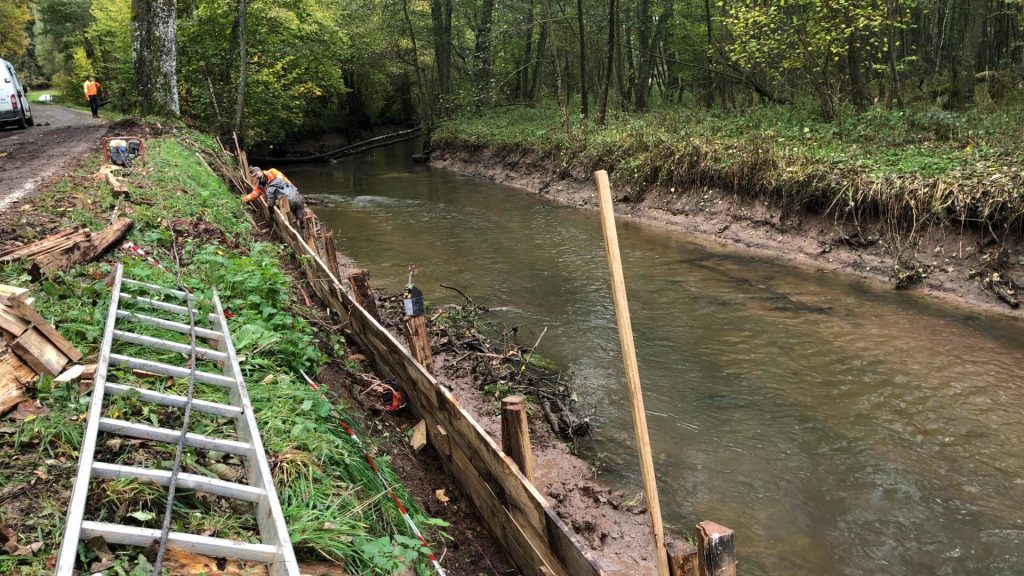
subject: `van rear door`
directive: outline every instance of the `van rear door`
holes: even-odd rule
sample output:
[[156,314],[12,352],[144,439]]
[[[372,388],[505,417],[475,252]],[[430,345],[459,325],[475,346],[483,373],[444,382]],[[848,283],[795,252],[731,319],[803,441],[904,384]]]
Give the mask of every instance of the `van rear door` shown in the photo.
[[5,61],[0,61],[0,116],[4,115],[5,112],[9,114],[14,108],[12,101],[12,95],[16,100],[18,97],[18,92],[14,73],[9,63]]

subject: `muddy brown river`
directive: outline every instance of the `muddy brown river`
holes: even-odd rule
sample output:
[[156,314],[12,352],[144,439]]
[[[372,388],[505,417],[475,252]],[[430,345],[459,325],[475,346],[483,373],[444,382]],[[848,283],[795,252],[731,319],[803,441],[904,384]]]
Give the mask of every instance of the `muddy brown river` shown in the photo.
[[[619,231],[664,517],[669,527],[687,531],[706,518],[734,529],[742,575],[1024,575],[1024,331],[1019,321],[970,314],[925,301],[911,294],[872,288],[833,274],[812,272],[735,252],[704,247],[676,232],[623,219]],[[432,302],[461,302],[461,297],[438,286],[450,283],[493,308],[491,321],[522,326],[520,341],[529,346],[546,326],[538,352],[559,362],[580,389],[581,404],[594,412],[595,434],[579,445],[607,482],[635,495],[640,486],[598,212],[556,206],[523,191],[409,162],[413,144],[377,150],[373,156],[329,165],[290,168],[287,172],[306,194],[326,203],[316,211],[334,229],[344,252],[371,269],[375,286],[400,291],[409,261],[418,264],[418,284]]]

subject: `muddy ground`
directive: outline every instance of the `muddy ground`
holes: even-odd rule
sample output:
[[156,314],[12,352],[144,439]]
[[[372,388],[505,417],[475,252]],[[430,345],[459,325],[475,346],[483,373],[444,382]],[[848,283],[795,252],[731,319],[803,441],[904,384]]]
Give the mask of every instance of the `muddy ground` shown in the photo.
[[54,105],[37,104],[32,106],[36,125],[25,130],[10,128],[0,129],[0,210],[5,210],[18,199],[35,194],[68,172],[85,152],[99,147],[99,141],[108,128],[108,121],[103,119],[93,119],[88,112],[78,111]]
[[[659,187],[643,190],[613,183],[613,195],[619,215],[661,225],[683,232],[699,243],[741,249],[798,266],[855,275],[884,289],[902,288],[973,311],[1023,317],[1024,307],[1019,306],[1024,280],[1024,246],[1018,234],[946,225],[920,225],[909,240],[906,228],[895,235],[890,222],[867,219],[858,222],[848,218],[797,211],[788,214],[760,200],[715,189],[678,190]],[[597,199],[591,175],[582,173],[561,174],[550,158],[523,153],[449,149],[434,152],[432,165],[522,188],[558,203],[596,209]]]

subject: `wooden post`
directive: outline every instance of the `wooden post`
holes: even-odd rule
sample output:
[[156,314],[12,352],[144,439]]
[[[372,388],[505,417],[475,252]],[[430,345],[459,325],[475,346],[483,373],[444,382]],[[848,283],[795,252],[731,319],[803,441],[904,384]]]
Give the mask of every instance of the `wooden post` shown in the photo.
[[700,576],[699,555],[698,549],[690,543],[680,540],[672,540],[667,542],[666,548],[667,550],[670,574],[672,576]]
[[379,322],[380,318],[376,302],[371,290],[368,278],[368,271],[361,269],[355,269],[350,272],[348,278],[349,282],[353,288],[352,295],[359,305],[363,307],[371,316]]
[[530,443],[525,401],[522,396],[509,396],[502,399],[501,424],[501,433],[502,449],[518,466],[520,470],[530,482],[534,484],[534,462]]
[[[276,207],[277,209],[283,217],[285,222],[290,223],[292,222],[293,218],[291,214],[290,206],[287,199],[282,197],[279,197],[276,202]],[[287,234],[287,231],[282,231],[282,234]]]
[[637,361],[616,229],[612,200],[607,172],[602,170],[595,172],[595,181],[597,185],[601,219],[611,280],[612,293],[633,416],[634,429],[641,467],[641,472],[654,538],[656,563],[659,576],[669,576],[668,561],[658,495]]
[[303,218],[302,227],[303,237],[308,247],[315,253],[319,254],[319,253],[316,241],[316,228],[317,226],[316,217],[312,212],[307,211]]
[[428,334],[426,321],[426,317],[422,315],[416,316],[406,316],[404,322],[406,337],[408,341],[412,355],[429,373],[434,374],[433,357]]
[[703,521],[697,525],[698,537],[700,549],[701,576],[737,576],[734,542],[734,531],[711,521]]
[[336,247],[334,241],[333,232],[325,227],[323,227],[324,232],[323,239],[325,254],[327,259],[326,263],[331,272],[340,283],[342,279],[340,275],[340,265],[338,261]]

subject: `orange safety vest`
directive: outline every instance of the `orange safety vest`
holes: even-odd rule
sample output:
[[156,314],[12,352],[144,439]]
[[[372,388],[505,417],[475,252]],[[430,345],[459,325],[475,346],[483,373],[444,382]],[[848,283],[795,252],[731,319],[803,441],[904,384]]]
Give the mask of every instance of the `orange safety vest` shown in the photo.
[[[242,197],[242,201],[246,203],[250,202],[262,196],[266,193],[266,184],[255,183],[251,193]],[[263,171],[267,183],[279,178],[282,179],[289,184],[291,184],[290,180],[281,172],[275,168],[271,168]]]
[[94,81],[92,82],[86,81],[83,85],[85,97],[88,98],[92,96],[98,95],[100,88],[100,83]]

